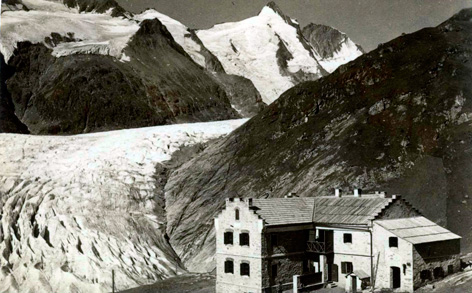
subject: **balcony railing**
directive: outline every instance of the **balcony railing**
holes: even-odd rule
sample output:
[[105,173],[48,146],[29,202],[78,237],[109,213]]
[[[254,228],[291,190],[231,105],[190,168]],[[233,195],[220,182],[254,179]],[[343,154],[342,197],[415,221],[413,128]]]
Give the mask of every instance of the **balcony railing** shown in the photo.
[[328,253],[333,252],[333,243],[331,242],[310,241],[309,241],[307,243],[307,250],[308,252],[323,253]]

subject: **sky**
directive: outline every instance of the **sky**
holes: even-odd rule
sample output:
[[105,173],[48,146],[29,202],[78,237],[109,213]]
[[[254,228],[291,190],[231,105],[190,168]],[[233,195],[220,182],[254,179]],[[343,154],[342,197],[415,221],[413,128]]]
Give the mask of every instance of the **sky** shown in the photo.
[[[435,26],[446,20],[461,9],[472,6],[472,0],[276,0],[275,2],[285,14],[298,20],[302,27],[310,23],[323,24],[334,27],[345,33],[355,42],[359,44],[367,51],[375,49],[379,43],[384,43],[404,33],[410,33],[425,27]],[[258,14],[262,7],[267,4],[269,0],[116,0],[122,7],[131,12],[140,12],[148,8],[153,8],[181,22],[191,28],[200,29],[209,28],[215,24],[225,22],[238,21]]]

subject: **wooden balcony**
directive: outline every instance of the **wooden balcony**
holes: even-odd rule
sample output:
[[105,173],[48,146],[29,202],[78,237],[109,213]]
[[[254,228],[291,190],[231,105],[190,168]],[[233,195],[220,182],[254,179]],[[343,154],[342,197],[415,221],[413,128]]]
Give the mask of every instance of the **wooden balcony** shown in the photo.
[[325,242],[319,241],[308,241],[307,244],[307,252],[322,253],[322,254],[331,253],[333,252],[333,242],[323,241]]

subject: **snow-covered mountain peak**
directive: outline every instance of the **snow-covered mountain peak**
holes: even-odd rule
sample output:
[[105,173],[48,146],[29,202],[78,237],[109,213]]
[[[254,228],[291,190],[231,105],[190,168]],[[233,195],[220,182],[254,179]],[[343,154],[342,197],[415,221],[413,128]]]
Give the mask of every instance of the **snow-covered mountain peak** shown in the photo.
[[283,92],[301,81],[317,79],[327,73],[315,58],[311,51],[311,47],[306,43],[296,22],[285,16],[276,5],[270,4],[265,6],[258,15],[238,22],[225,23],[216,25],[208,30],[201,30],[196,33],[205,46],[219,59],[227,73],[246,77],[252,81],[261,94],[263,100],[266,104],[270,104],[280,96]]

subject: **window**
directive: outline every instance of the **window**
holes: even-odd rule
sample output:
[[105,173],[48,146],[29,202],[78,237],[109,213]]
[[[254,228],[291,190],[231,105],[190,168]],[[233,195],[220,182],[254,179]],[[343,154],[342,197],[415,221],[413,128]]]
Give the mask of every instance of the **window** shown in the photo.
[[452,265],[448,265],[447,269],[448,271],[448,275],[455,273],[454,272],[454,266]]
[[241,247],[242,246],[249,246],[249,233],[245,232],[244,232],[240,234],[240,239],[239,239]]
[[352,262],[341,262],[341,272],[344,274],[348,274],[353,272],[353,266]]
[[344,243],[352,243],[352,234],[348,233],[344,233],[343,235],[343,239]]
[[229,231],[224,233],[224,244],[233,244],[233,232]]
[[235,209],[235,220],[237,220],[237,222],[240,218],[239,209]]
[[389,237],[389,247],[398,247],[398,238],[396,237]]
[[431,271],[429,270],[422,270],[420,273],[420,277],[422,281],[430,280],[432,279],[431,275]]
[[243,262],[242,264],[241,262],[240,269],[240,275],[243,276],[250,276],[250,267],[249,263]]
[[234,264],[232,259],[227,259],[224,264],[225,266],[225,273],[229,273],[233,274],[234,272]]
[[272,264],[271,269],[271,276],[273,280],[275,280],[277,276],[278,272],[278,265],[276,264]]
[[271,243],[272,247],[278,246],[277,235],[275,234],[271,234]]
[[433,274],[435,279],[439,279],[444,277],[444,271],[442,267],[436,267],[435,269],[434,267]]

